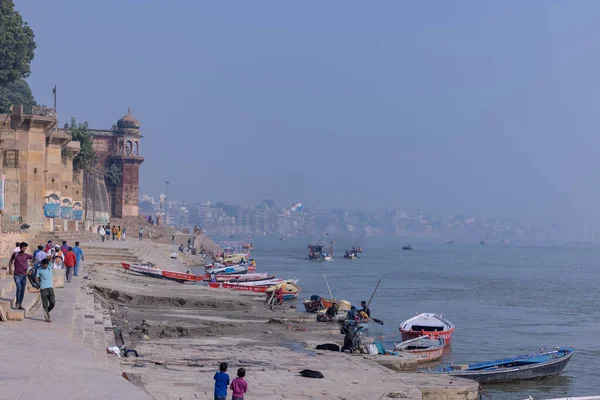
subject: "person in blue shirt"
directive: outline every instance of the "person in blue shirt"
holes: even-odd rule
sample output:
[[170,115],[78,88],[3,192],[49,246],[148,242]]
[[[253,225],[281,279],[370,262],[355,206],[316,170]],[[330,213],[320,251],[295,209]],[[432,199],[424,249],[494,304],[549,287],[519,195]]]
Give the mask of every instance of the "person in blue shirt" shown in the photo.
[[76,257],[76,264],[74,268],[74,276],[78,276],[79,267],[81,261],[84,261],[84,254],[82,250],[79,246],[79,242],[75,242],[75,246],[72,251],[75,253]]
[[50,315],[50,311],[54,308],[55,304],[55,295],[53,289],[53,273],[52,269],[49,265],[49,259],[45,259],[41,261],[41,266],[37,270],[37,274],[36,276],[40,284],[40,291],[44,312],[45,322],[49,323],[51,322]]
[[219,372],[216,373],[214,377],[215,382],[214,393],[214,400],[226,400],[227,394],[227,389],[229,385],[230,381],[229,375],[226,372],[228,367],[228,363],[222,362],[219,368]]

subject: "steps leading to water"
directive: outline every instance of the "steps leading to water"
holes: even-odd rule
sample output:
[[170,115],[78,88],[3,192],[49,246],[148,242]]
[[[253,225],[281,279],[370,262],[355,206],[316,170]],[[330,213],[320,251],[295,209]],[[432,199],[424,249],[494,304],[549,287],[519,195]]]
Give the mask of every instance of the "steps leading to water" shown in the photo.
[[27,287],[22,305],[25,310],[19,310],[15,308],[16,298],[16,285],[12,275],[8,275],[4,270],[0,277],[0,304],[0,318],[3,321],[9,320],[18,321],[22,321],[26,315],[35,313],[41,304],[41,298],[38,290],[34,289],[27,282]]

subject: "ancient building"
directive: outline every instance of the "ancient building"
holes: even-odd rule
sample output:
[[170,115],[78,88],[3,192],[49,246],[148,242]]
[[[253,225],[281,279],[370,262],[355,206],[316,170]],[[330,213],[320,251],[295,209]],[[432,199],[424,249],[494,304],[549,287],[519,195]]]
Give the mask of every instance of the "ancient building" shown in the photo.
[[107,181],[107,188],[110,201],[110,213],[114,218],[138,217],[139,168],[144,160],[140,155],[140,141],[142,137],[140,130],[140,122],[130,114],[130,109],[127,114],[117,121],[116,125],[110,130],[102,130],[92,129],[93,135],[93,147],[98,157],[96,170],[105,172],[111,168],[116,168],[120,175],[120,179],[118,183]]
[[71,135],[65,131],[56,128],[57,118],[55,110],[43,107],[34,107],[24,110],[23,106],[13,106],[10,114],[0,114],[0,212],[3,231],[17,229],[25,223],[35,230],[52,230],[56,229],[73,230],[79,229],[83,223],[81,174],[74,176],[72,159],[80,150],[80,143],[71,140]]

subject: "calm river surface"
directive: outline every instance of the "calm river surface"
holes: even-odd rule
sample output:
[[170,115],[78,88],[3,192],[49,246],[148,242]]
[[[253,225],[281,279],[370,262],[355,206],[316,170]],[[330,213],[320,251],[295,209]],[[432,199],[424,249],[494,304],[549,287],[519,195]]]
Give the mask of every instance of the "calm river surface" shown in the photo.
[[[576,351],[570,363],[558,377],[512,384],[490,385],[483,387],[495,399],[523,399],[530,395],[536,399],[582,395],[600,394],[600,365],[599,316],[600,247],[589,245],[557,246],[512,246],[506,245],[450,244],[410,239],[414,251],[402,251],[400,245],[410,243],[405,239],[368,239],[353,243],[338,239],[335,249],[336,261],[327,263],[312,262],[307,259],[308,239],[292,238],[287,240],[255,238],[253,256],[257,260],[259,272],[269,272],[285,278],[298,278],[303,291],[300,298],[308,298],[312,293],[328,297],[322,273],[326,273],[334,296],[339,299],[346,299],[358,306],[361,300],[368,300],[379,279],[383,279],[371,305],[372,315],[385,321],[383,335],[397,334],[400,322],[419,312],[440,312],[456,325],[452,345],[446,350],[442,362],[464,363],[482,361],[536,352],[540,347],[574,346]],[[363,252],[360,259],[352,261],[342,258],[343,251],[353,245],[362,246]],[[388,349],[393,340],[400,341],[400,336],[388,339]],[[298,309],[304,310],[299,300]]]

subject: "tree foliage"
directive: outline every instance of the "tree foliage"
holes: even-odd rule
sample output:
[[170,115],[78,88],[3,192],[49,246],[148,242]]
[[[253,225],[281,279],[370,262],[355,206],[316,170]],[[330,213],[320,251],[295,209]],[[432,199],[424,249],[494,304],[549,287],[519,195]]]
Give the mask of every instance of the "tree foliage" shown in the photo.
[[122,175],[122,169],[118,164],[111,163],[106,166],[105,171],[105,181],[110,187],[114,187],[121,183]]
[[19,79],[29,76],[30,72],[30,64],[34,57],[34,51],[36,47],[33,31],[22,18],[20,14],[16,11],[12,0],[0,0],[0,88]]
[[88,127],[88,122],[78,123],[75,117],[72,117],[69,132],[72,136],[72,140],[80,142],[80,152],[73,158],[73,167],[74,171],[84,170],[88,170],[96,163],[97,159],[96,153],[93,149],[92,138],[92,133]]
[[0,113],[10,113],[10,107],[13,105],[22,105],[26,108],[37,105],[28,84],[25,80],[21,79],[0,87]]

